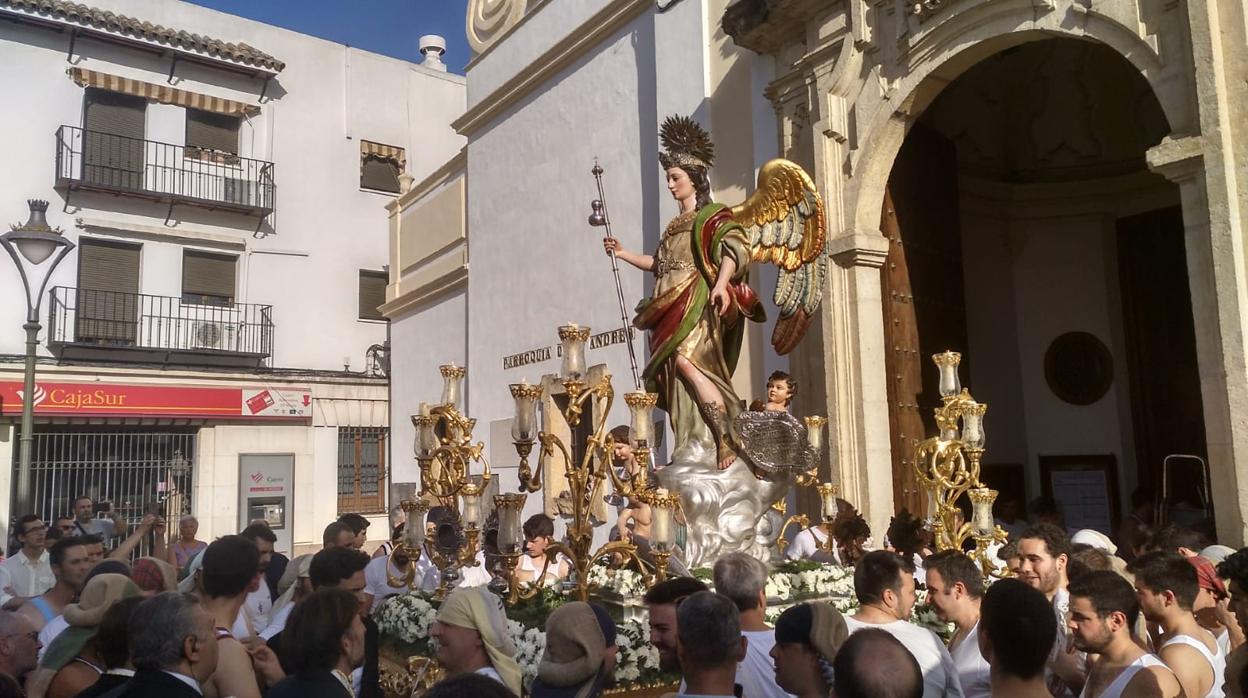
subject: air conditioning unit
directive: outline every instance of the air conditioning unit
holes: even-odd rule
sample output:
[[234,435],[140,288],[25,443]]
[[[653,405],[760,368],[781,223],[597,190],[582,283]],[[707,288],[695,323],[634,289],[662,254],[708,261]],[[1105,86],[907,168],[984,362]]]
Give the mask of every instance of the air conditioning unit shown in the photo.
[[249,180],[232,178],[225,178],[223,181],[223,200],[228,203],[245,206],[250,206],[254,204],[255,200],[255,183]]
[[238,338],[237,327],[232,323],[216,321],[194,321],[191,326],[190,346],[194,349],[208,349],[228,351],[236,351]]

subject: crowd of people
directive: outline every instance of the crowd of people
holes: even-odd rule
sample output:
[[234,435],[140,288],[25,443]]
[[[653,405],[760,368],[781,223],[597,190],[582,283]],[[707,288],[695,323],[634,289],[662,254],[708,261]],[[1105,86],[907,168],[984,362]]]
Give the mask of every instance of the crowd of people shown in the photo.
[[[1171,525],[1126,543],[1125,550],[1097,531],[1068,532],[1057,520],[1039,520],[1017,527],[997,555],[1010,577],[987,584],[976,561],[956,549],[933,553],[923,545],[921,522],[902,511],[891,523],[883,549],[875,549],[860,517],[844,502],[842,519],[821,540],[813,531],[807,555],[852,564],[857,607],[846,615],[825,601],[795,604],[767,623],[769,565],[744,554],[723,555],[713,567],[713,588],[692,576],[674,576],[649,588],[643,599],[661,668],[681,677],[679,695],[757,698],[995,696],[1238,696],[1248,684],[1248,650],[1242,629],[1248,626],[1248,552],[1212,545],[1197,531]],[[0,697],[66,698],[188,696],[379,698],[379,629],[371,617],[385,598],[401,591],[389,582],[412,567],[400,542],[405,522],[370,557],[366,517],[349,513],[325,527],[320,551],[289,559],[274,550],[276,536],[262,520],[208,543],[197,539],[197,523],[187,516],[168,540],[159,517],[147,516],[134,528],[84,497],[50,529],[38,516],[22,516],[14,529],[14,548],[0,566]],[[446,678],[428,690],[429,697],[512,696],[593,698],[612,685],[618,650],[616,624],[601,604],[577,602],[561,605],[546,618],[546,645],[535,680],[524,686],[503,603],[488,587],[490,566],[482,550],[480,564],[448,581],[421,554],[415,566],[419,587],[430,590],[446,580],[454,587],[437,611],[428,635]],[[525,554],[518,567],[523,582],[553,583],[568,573],[566,560],[546,564],[546,549],[555,539],[554,521],[540,514],[524,523]],[[921,589],[930,608],[953,629],[947,640],[911,621]],[[434,537],[450,513],[433,509],[424,524]],[[633,536],[646,517],[635,510],[622,535]]]

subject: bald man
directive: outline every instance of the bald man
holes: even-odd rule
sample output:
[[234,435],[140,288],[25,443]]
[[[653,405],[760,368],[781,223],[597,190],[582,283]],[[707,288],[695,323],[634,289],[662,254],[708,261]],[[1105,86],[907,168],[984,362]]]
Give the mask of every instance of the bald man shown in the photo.
[[39,651],[42,646],[38,638],[38,632],[30,620],[21,614],[10,611],[0,611],[0,673],[11,676],[24,685],[25,676],[36,667]]
[[918,662],[902,643],[891,634],[877,628],[864,628],[850,635],[835,657],[833,665],[835,695],[868,698],[887,696],[901,698],[922,698],[924,690],[923,677]]

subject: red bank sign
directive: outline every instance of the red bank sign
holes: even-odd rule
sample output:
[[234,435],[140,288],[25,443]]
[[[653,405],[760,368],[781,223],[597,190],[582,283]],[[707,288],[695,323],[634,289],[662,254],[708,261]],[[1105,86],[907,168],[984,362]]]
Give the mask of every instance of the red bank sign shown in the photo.
[[[87,383],[68,383],[37,381],[34,393],[35,415],[91,417],[106,416],[164,417],[234,419],[305,419],[311,417],[311,394],[309,390],[297,388],[225,388],[194,386]],[[22,407],[22,383],[0,381],[0,416],[20,415]]]

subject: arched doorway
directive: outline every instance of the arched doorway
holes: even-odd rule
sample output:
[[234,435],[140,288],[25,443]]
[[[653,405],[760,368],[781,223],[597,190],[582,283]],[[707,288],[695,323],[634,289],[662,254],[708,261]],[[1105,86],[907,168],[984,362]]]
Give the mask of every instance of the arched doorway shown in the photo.
[[[914,485],[911,457],[914,442],[935,431],[930,412],[938,402],[931,354],[948,348],[964,353],[962,379],[978,399],[989,404],[985,481],[1019,504],[1043,494],[1062,500],[1070,526],[1110,529],[1118,523],[1137,485],[1159,487],[1163,457],[1172,453],[1205,454],[1205,436],[1178,187],[1148,170],[1144,154],[1171,130],[1147,80],[1117,52],[1099,43],[1067,38],[1049,38],[1014,46],[981,60],[949,83],[912,124],[889,175],[880,226],[890,245],[881,275],[895,506],[921,512],[924,498]],[[1208,494],[1193,487],[1176,492],[1176,498],[1197,501]]]

